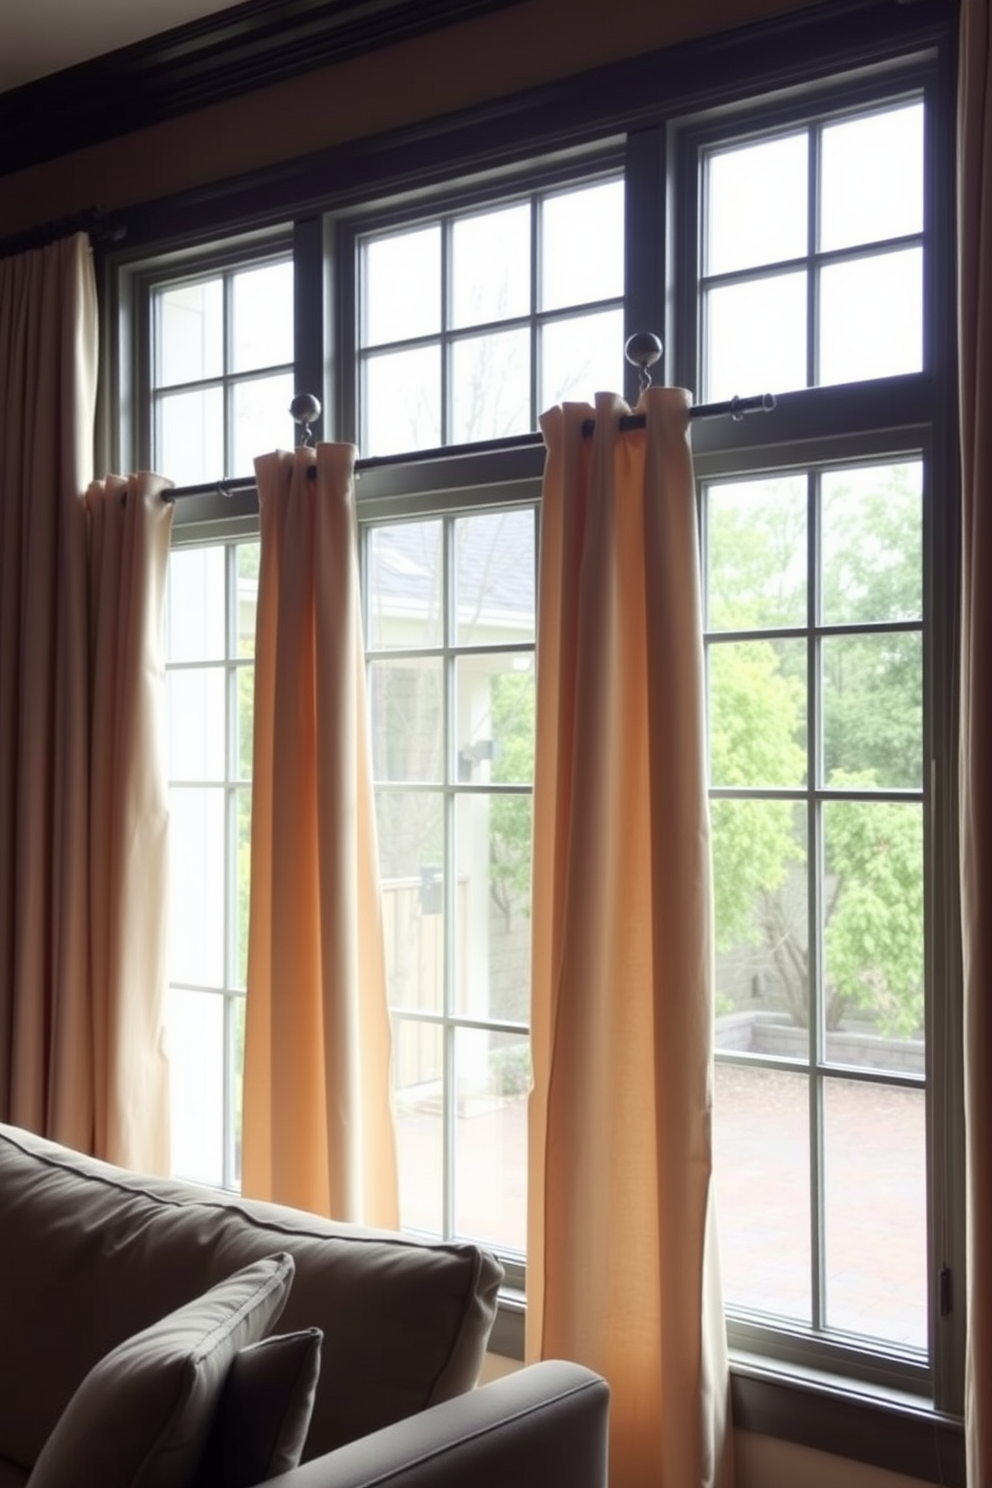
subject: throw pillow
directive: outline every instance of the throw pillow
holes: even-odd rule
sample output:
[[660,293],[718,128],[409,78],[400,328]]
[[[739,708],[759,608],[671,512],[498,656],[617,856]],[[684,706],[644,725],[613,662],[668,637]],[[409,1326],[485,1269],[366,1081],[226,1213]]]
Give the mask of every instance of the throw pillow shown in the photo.
[[196,1482],[198,1488],[251,1488],[278,1474],[292,1470],[300,1461],[309,1426],[320,1365],[322,1330],[310,1329],[298,1333],[272,1336],[239,1351],[231,1364]]
[[117,1346],[93,1367],[78,1387],[41,1452],[27,1482],[33,1488],[187,1488],[197,1470],[231,1362],[241,1348],[260,1339],[280,1315],[292,1283],[294,1264],[289,1254],[278,1254],[248,1265],[201,1296]]

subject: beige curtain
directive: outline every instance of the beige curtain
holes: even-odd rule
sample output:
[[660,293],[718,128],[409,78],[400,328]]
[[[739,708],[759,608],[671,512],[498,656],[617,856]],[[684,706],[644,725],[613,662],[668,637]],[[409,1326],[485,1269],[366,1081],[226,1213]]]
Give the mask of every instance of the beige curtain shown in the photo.
[[269,454],[255,462],[261,515],[261,556],[257,620],[252,809],[252,848],[243,1133],[243,1191],[349,1221],[393,1227],[398,1223],[397,1172],[390,1089],[390,1041],[366,711],[364,661],[353,499],[354,447],[327,443],[313,450]]
[[126,1165],[161,1168],[167,1164],[167,1089],[160,1028],[162,990],[161,923],[165,902],[163,794],[151,711],[160,668],[157,630],[171,510],[159,502],[148,518],[155,540],[134,537],[138,503],[119,506],[124,488],[83,494],[92,475],[92,437],[97,367],[97,296],[88,240],[80,235],[0,262],[0,1116],[1,1118]]
[[620,399],[598,395],[593,438],[580,433],[591,407],[565,404],[541,419],[547,447],[541,535],[533,882],[533,1086],[529,1136],[528,1358],[566,1356],[600,1371],[611,1385],[611,1488],[696,1488],[732,1482],[726,1347],[715,1241],[711,1173],[712,930],[696,516],[685,393],[653,388],[641,400],[646,429],[619,433]]
[[959,335],[962,456],[962,645],[960,766],[967,1174],[968,1333],[965,1398],[968,1481],[975,1488],[992,1481],[992,1199],[992,929],[992,508],[992,22],[989,0],[963,0],[961,8],[959,150]]

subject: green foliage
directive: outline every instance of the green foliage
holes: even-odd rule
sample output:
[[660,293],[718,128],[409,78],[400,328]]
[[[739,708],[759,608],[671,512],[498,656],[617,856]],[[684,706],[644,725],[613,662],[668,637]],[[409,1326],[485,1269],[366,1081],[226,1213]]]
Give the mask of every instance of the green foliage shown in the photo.
[[[492,677],[490,687],[490,722],[496,747],[490,778],[494,783],[529,783],[533,781],[535,714],[535,691],[533,670],[498,673]],[[493,798],[490,810],[490,892],[508,920],[514,906],[527,901],[530,888],[531,860],[531,800],[529,795],[498,795]]]
[[[852,1007],[872,1017],[881,1031],[899,1036],[916,1032],[923,1016],[922,818],[918,804],[880,801],[827,803],[824,808],[826,842],[825,925],[827,1024],[834,1028]],[[918,465],[839,471],[822,477],[820,611],[826,623],[852,625],[918,619],[921,605],[921,533]],[[921,648],[917,631],[831,636],[822,643],[823,769],[827,784],[848,789],[919,788],[921,773]],[[776,967],[787,1005],[796,1022],[808,1022],[810,1000],[805,928],[794,904],[804,856],[801,809],[785,800],[716,800],[712,804],[714,883],[719,951],[745,943],[764,945]],[[707,536],[710,628],[727,632],[802,626],[810,609],[806,567],[806,481],[789,478],[719,487],[711,495]],[[805,775],[806,649],[802,643],[771,637],[710,645],[710,764],[714,785],[760,788],[803,785]]]
[[[826,875],[835,885],[826,937],[826,969],[828,980],[846,1002],[872,1013],[884,1031],[906,1037],[918,1031],[923,1021],[923,825],[921,808],[917,803],[841,801],[826,805]],[[850,773],[836,772],[829,783],[839,787],[870,787],[876,783],[872,772]]]

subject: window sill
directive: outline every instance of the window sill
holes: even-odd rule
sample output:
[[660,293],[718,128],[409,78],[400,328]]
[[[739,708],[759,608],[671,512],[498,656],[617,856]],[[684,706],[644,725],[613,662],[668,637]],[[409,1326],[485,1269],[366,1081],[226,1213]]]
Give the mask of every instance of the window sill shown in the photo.
[[[791,1442],[950,1488],[966,1488],[963,1424],[959,1418],[939,1413],[915,1397],[892,1390],[860,1389],[846,1379],[796,1368],[781,1369],[756,1356],[734,1351],[730,1361],[732,1413],[736,1428]],[[521,1290],[503,1290],[488,1349],[496,1355],[523,1361],[525,1301]]]

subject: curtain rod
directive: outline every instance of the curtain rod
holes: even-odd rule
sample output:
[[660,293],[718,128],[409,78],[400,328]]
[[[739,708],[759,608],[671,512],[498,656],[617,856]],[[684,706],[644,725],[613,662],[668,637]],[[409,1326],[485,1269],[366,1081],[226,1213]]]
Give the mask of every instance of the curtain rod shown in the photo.
[[[365,472],[403,464],[411,464],[544,446],[544,438],[539,432],[524,435],[383,456],[356,459],[354,468],[356,477]],[[753,412],[772,412],[777,405],[774,395],[766,393],[747,397],[735,397],[725,401],[689,406],[688,415],[690,420],[729,416],[737,422]],[[254,490],[255,482],[249,478],[230,478],[162,492],[162,500],[169,502],[190,497],[210,495],[232,496],[235,492]],[[621,431],[645,427],[646,417],[643,413],[621,416],[619,427]],[[296,418],[305,427],[299,447],[311,447],[310,421]],[[581,432],[587,438],[594,432],[595,420],[588,419],[583,422]],[[307,472],[307,479],[316,479],[316,465],[311,465]],[[319,406],[315,414],[310,408],[314,419],[319,416]]]
[[79,232],[86,232],[94,242],[118,242],[127,234],[124,224],[101,207],[94,206],[60,218],[24,229],[0,240],[0,259],[44,247]]

